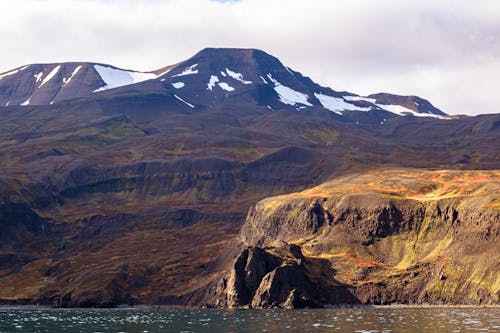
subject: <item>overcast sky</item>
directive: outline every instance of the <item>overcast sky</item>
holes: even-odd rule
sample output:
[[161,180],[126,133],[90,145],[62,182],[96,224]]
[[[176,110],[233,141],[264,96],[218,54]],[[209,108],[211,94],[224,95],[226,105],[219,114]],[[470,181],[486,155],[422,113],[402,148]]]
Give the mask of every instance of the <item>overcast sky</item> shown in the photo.
[[0,73],[28,63],[75,61],[103,62],[127,69],[152,70],[184,60],[205,47],[240,47],[261,49],[277,57],[287,65],[323,85],[364,95],[381,91],[402,94],[414,94],[429,99],[434,105],[451,114],[499,113],[500,100],[500,0],[243,0],[235,1],[187,0],[1,0],[0,5],[2,16],[0,23]]

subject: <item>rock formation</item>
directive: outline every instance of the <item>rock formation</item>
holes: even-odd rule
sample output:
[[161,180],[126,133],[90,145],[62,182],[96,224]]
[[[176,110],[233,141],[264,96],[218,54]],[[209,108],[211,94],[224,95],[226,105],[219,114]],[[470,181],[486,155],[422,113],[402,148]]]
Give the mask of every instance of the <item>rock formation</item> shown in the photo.
[[498,273],[500,266],[499,238],[500,222],[498,172],[477,172],[398,170],[386,170],[343,177],[302,192],[262,200],[249,212],[240,234],[243,249],[224,281],[225,289],[219,291],[226,296],[227,306],[278,307],[324,306],[330,304],[423,304],[494,304],[499,302],[500,290]]

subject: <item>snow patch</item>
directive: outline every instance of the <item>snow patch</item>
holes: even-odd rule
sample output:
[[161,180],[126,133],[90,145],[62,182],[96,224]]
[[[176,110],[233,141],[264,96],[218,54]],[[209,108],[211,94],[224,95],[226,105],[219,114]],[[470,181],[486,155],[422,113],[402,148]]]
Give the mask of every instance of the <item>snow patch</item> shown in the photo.
[[147,73],[128,71],[115,68],[98,65],[94,65],[94,68],[98,73],[101,78],[104,82],[105,86],[99,88],[93,91],[97,92],[115,88],[132,84],[156,78],[156,74],[152,73]]
[[196,107],[195,106],[189,103],[180,97],[176,95],[174,95],[174,97],[188,106],[192,108]]
[[42,80],[43,74],[43,70],[42,72],[38,72],[40,73],[34,75],[35,80],[36,78],[36,83],[37,83]]
[[132,83],[136,83],[145,81],[158,78],[157,77],[157,75],[153,73],[137,72],[132,71],[128,71],[128,72],[132,77],[134,82]]
[[444,116],[426,113],[419,113],[400,105],[393,105],[377,104],[377,106],[385,110],[398,115],[403,116],[412,115],[418,117],[431,117],[439,119],[449,119],[448,117],[444,117]]
[[176,77],[183,76],[187,75],[196,74],[199,72],[197,71],[199,70],[195,69],[198,65],[199,64],[195,64],[188,67],[186,67],[184,71],[179,74],[174,75],[171,77]]
[[0,80],[7,76],[16,74],[16,73],[20,71],[17,69],[15,70],[11,71],[4,74],[0,75]]
[[214,75],[211,75],[209,82],[207,84],[207,90],[213,91],[213,87],[214,88],[216,84],[222,89],[226,91],[233,91],[236,89],[228,84],[229,83],[224,82],[220,82],[218,76]]
[[57,66],[53,68],[49,74],[44,78],[42,82],[39,86],[38,88],[40,88],[45,84],[51,80],[57,73],[59,70],[61,66],[59,65],[57,65]]
[[7,76],[13,75],[26,68],[28,66],[22,67],[24,68],[14,70],[0,75],[0,80]]
[[250,81],[247,81],[243,79],[243,74],[232,71],[230,69],[226,68],[226,72],[229,76],[238,81],[239,81],[244,84],[251,84],[254,82]]
[[172,86],[177,89],[180,89],[184,87],[185,86],[184,82],[174,82],[176,83],[172,83]]
[[30,101],[31,97],[29,98],[24,102],[19,105],[24,106],[31,104],[30,103]]
[[[412,115],[418,117],[431,117],[439,119],[449,119],[449,117],[434,114],[430,113],[420,113],[400,105],[378,104],[376,103],[376,99],[372,98],[365,97],[359,96],[343,96],[344,101],[363,101],[371,103],[380,108],[395,114],[402,116]],[[415,105],[418,106],[418,102],[414,102]],[[368,111],[366,110],[355,110],[358,111]],[[360,108],[355,106],[353,107]]]
[[224,77],[228,76],[227,75],[225,72],[221,71],[220,70],[220,74]]
[[9,100],[5,105],[5,106],[9,106],[10,102]]
[[67,85],[74,77],[79,71],[82,67],[81,65],[80,65],[76,67],[69,78],[68,79],[64,78],[63,79],[63,86]]
[[294,90],[286,86],[280,84],[276,86],[275,85],[274,89],[278,94],[282,103],[291,105],[295,105],[298,103],[309,106],[313,106],[307,101],[308,99],[308,95]]
[[294,106],[298,103],[308,106],[314,106],[308,102],[309,95],[305,94],[294,90],[293,89],[283,85],[275,79],[274,79],[270,73],[268,73],[267,76],[270,81],[275,85],[274,90],[278,93],[280,101],[285,104]]
[[230,92],[235,90],[235,88],[231,87],[228,83],[224,82],[220,82],[219,84],[218,82],[219,87],[222,89]]
[[342,111],[348,110],[353,111],[369,111],[372,107],[361,107],[348,103],[342,98],[330,96],[319,93],[314,93],[315,97],[319,100],[323,107],[329,110],[338,114],[342,114]]
[[286,66],[285,65],[285,69],[291,74],[294,75],[294,74],[290,68]]
[[265,79],[265,77],[264,79],[261,75],[260,77],[264,84],[268,84],[268,83]]
[[273,78],[271,74],[269,73],[266,75],[271,82],[276,85],[280,83],[279,82]]
[[371,98],[370,98],[359,96],[343,96],[343,99],[346,101],[364,101],[375,104],[376,100],[377,99]]
[[216,83],[219,82],[219,78],[217,76],[213,75],[211,75],[210,79],[207,85],[207,90],[208,90],[212,91],[215,86]]

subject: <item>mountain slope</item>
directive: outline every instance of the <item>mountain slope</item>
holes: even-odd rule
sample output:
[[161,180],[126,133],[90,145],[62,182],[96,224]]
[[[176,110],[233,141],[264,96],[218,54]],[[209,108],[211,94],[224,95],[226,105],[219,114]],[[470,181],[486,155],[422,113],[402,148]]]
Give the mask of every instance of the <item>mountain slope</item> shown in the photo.
[[155,87],[171,95],[185,107],[196,109],[228,104],[233,105],[248,103],[274,110],[286,109],[299,111],[309,108],[325,108],[339,115],[349,111],[362,112],[374,111],[382,114],[376,117],[371,116],[375,122],[397,115],[409,115],[441,118],[447,116],[427,101],[414,96],[401,96],[386,94],[380,94],[364,97],[323,87],[285,66],[276,58],[260,50],[248,49],[213,49],[209,48],[201,51],[191,58],[178,64],[147,73],[123,70],[107,65],[87,63],[72,63],[37,65],[28,65],[0,75],[0,105],[46,105],[63,100],[91,96],[106,90],[116,90],[109,94],[122,94],[134,90],[144,91],[153,86],[151,82],[141,82],[153,80],[161,82],[163,87],[156,83]]
[[61,63],[59,64],[34,64],[18,68],[0,75],[0,105],[4,106],[15,105],[46,105],[61,101],[75,98],[88,97],[97,92],[122,86],[136,83],[155,78],[168,70],[168,68],[148,73],[124,70],[108,65],[89,63]]
[[109,97],[91,101],[77,100],[44,107],[27,106],[7,108],[3,114],[0,151],[0,196],[2,235],[0,254],[6,263],[0,271],[0,299],[7,303],[39,303],[62,306],[111,306],[121,304],[211,304],[200,290],[217,281],[226,268],[224,254],[229,252],[249,207],[269,196],[298,191],[326,181],[330,176],[355,170],[362,171],[384,165],[459,168],[498,168],[498,115],[493,115],[441,121],[436,119],[398,117],[383,126],[361,126],[342,121],[328,110],[286,111],[267,112],[265,108],[250,109],[246,108],[208,109],[189,113],[166,96],[153,94]]

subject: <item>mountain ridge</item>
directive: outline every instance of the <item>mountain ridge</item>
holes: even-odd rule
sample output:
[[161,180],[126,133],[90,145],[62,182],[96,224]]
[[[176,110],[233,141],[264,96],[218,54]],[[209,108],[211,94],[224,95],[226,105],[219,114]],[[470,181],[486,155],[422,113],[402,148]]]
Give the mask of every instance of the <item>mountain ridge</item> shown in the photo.
[[[87,98],[105,91],[125,89],[143,89],[144,81],[157,80],[164,83],[164,90],[173,93],[173,98],[191,108],[206,107],[220,103],[238,93],[252,91],[255,104],[264,106],[272,110],[286,108],[299,111],[309,107],[317,107],[324,108],[341,115],[348,111],[366,112],[375,110],[388,112],[388,116],[401,115],[426,116],[440,118],[448,116],[427,101],[415,96],[401,96],[390,94],[375,94],[364,97],[352,93],[335,91],[330,88],[321,86],[310,79],[284,65],[276,58],[258,49],[216,48],[205,48],[187,60],[155,70],[146,72],[121,69],[111,65],[83,62],[76,62],[28,65],[0,74],[0,105],[46,105],[76,98]],[[377,117],[377,121],[384,118]]]

